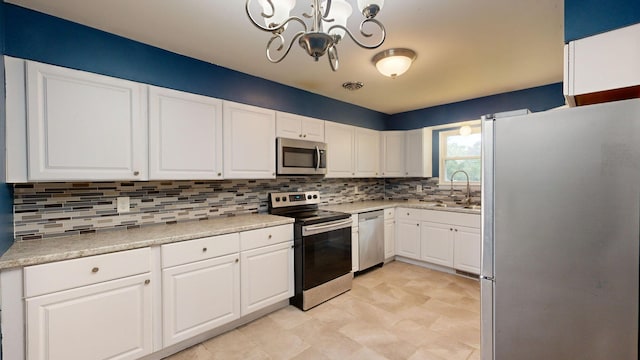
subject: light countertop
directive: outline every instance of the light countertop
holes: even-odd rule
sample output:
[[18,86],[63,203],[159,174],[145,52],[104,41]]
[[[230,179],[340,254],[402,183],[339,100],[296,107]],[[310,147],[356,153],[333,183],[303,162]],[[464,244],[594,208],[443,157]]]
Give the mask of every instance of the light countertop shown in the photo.
[[249,214],[243,215],[165,225],[151,225],[135,229],[104,231],[95,233],[15,242],[0,259],[0,269],[19,267],[114,252],[206,237],[287,224],[293,223],[295,219],[267,214]]
[[388,208],[399,207],[422,209],[441,211],[455,212],[473,214],[480,214],[481,212],[480,208],[474,209],[468,209],[458,205],[450,205],[446,207],[442,207],[436,206],[437,203],[433,202],[429,202],[405,200],[370,200],[368,201],[364,201],[334,205],[330,205],[322,206],[322,209],[337,211],[353,214],[384,209]]

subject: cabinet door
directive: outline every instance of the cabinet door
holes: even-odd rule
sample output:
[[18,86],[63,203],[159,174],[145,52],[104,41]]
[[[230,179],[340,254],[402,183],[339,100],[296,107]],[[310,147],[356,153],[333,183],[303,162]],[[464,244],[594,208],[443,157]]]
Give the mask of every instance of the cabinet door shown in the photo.
[[385,220],[384,225],[385,258],[385,259],[389,259],[395,256],[395,227],[394,220]]
[[275,155],[276,150],[275,133],[275,112],[271,110],[225,101],[223,105],[224,160],[224,176],[230,179],[253,178],[275,178],[275,168],[276,164]]
[[137,359],[152,351],[152,286],[145,282],[150,279],[149,273],[26,299],[27,360],[42,360]]
[[301,139],[320,142],[325,142],[324,121],[303,116],[281,112],[277,112],[277,125],[276,132],[278,137],[282,137],[296,139]]
[[462,227],[457,226],[454,230],[454,268],[476,274],[480,274],[481,252],[481,234],[480,229],[476,228]]
[[155,87],[150,87],[149,96],[149,117],[150,179],[222,179],[222,101],[217,99],[173,90]]
[[314,141],[321,142],[325,142],[325,121],[306,117],[303,117],[301,121],[302,133],[304,139]]
[[419,222],[414,220],[401,220],[403,219],[397,221],[396,238],[396,255],[414,259],[420,259],[420,233],[421,231]]
[[421,259],[436,264],[449,267],[453,267],[453,248],[454,250],[453,235],[454,230],[453,226],[445,224],[426,222],[422,222],[421,227]]
[[283,300],[290,298],[294,294],[293,259],[293,242],[287,242],[241,252],[241,315],[243,316]]
[[381,173],[383,177],[401,177],[405,176],[405,145],[406,131],[386,131],[381,133],[381,151],[380,155],[381,163]]
[[239,254],[225,256],[169,268],[163,270],[163,324],[164,346],[172,345],[239,318],[240,314],[240,277]]
[[379,131],[361,128],[356,128],[355,133],[356,140],[355,138],[356,157],[355,161],[356,167],[356,177],[375,177],[379,176],[380,154],[380,136]]
[[277,117],[276,128],[276,136],[294,139],[302,139],[301,117],[297,115],[293,114],[285,113],[281,112],[277,112],[276,117]]
[[422,129],[411,130],[406,132],[405,163],[405,172],[406,176],[415,177],[428,177],[432,176],[432,131],[428,128],[424,128]]
[[355,134],[354,127],[348,125],[326,122],[325,125],[325,136],[328,148],[327,151],[327,177],[355,177],[355,157],[354,153],[355,145]]
[[[640,23],[570,42],[565,46],[564,93],[570,96],[636,86],[640,84],[640,47],[637,42],[640,37]],[[638,89],[628,91],[629,95],[633,94],[637,97]]]
[[146,86],[140,83],[28,61],[27,69],[28,179],[33,180],[147,180],[147,149]]

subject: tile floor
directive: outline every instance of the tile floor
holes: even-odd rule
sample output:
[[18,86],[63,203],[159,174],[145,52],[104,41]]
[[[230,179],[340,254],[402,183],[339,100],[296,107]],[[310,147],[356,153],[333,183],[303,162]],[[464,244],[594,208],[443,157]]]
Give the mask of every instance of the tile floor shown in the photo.
[[480,289],[477,281],[443,273],[400,262],[393,262],[355,278],[352,290],[306,312],[290,306],[268,315],[253,322],[187,349],[166,359],[172,360],[253,359],[302,359],[306,360],[325,359],[352,359],[381,360],[386,359],[435,360],[480,359]]

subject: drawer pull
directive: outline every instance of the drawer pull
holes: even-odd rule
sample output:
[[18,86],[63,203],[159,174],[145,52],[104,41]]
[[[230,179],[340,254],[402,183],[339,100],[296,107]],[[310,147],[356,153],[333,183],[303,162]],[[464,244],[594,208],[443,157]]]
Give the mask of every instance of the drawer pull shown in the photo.
[[93,273],[97,273],[99,270],[99,268],[97,267],[93,267],[91,271]]
[[450,231],[453,231],[453,228],[450,228]]
[[150,284],[150,280],[148,279],[144,281],[145,286],[146,285]]
[[202,252],[207,252],[207,248],[205,246],[202,250]]
[[134,171],[133,174],[134,176],[138,176],[140,174],[139,171]]
[[270,233],[268,236],[268,239],[271,239],[272,237],[272,236]]
[[237,257],[235,260],[235,263],[238,263],[239,261],[239,260]]

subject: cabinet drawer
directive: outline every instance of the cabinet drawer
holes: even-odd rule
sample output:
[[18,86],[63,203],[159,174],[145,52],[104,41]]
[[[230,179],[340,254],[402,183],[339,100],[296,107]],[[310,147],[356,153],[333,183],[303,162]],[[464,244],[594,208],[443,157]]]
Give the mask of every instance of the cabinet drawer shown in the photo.
[[403,208],[398,208],[396,212],[396,217],[400,220],[405,219],[418,220],[422,220],[422,216],[423,211],[419,209]]
[[480,228],[481,224],[481,219],[480,214],[469,214],[452,212],[444,211],[428,210],[424,210],[423,220],[431,222],[448,224],[450,225],[463,226],[475,228]]
[[384,209],[384,220],[394,220],[395,218],[395,208],[386,208],[388,209]]
[[248,231],[242,232],[240,234],[240,246],[242,251],[248,250],[270,245],[276,244],[281,242],[293,240],[293,227],[292,223],[287,225],[283,225]]
[[170,267],[208,259],[239,252],[239,233],[231,233],[223,235],[203,238],[163,245],[161,247],[162,269]]
[[46,264],[24,267],[24,277],[25,297],[31,297],[49,293],[102,282],[148,272],[151,268],[150,247],[132,250],[88,257]]

